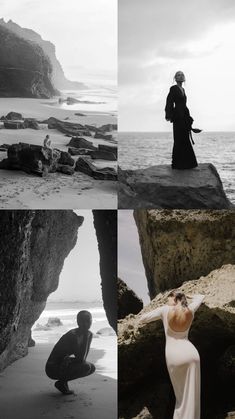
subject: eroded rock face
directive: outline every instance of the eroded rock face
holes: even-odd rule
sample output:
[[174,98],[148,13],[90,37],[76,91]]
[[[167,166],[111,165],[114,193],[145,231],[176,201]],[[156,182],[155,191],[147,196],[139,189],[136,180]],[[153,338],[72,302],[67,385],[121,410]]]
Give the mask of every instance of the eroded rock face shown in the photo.
[[102,295],[104,304],[104,308],[109,322],[115,331],[117,330],[117,210],[93,210],[94,222],[100,256],[100,271],[102,283]]
[[123,170],[119,169],[120,178],[119,199],[118,207],[123,209],[136,208],[135,203],[139,201],[142,203],[136,207],[140,208],[187,209],[223,209],[232,208],[232,205],[225,194],[221,180],[215,167],[211,164],[203,163],[194,169],[186,170],[172,170],[171,166],[163,165],[153,166],[145,169],[131,170]]
[[133,290],[128,287],[124,281],[119,278],[118,278],[117,282],[118,302],[118,319],[120,319],[124,318],[129,314],[136,314],[140,312],[143,308],[143,301],[139,298],[138,297]]
[[[235,291],[235,265],[225,265],[219,269],[212,271],[208,276],[195,280],[185,282],[179,289],[190,295],[201,293],[206,295],[204,302],[196,313],[190,332],[189,337],[198,350],[201,358],[202,386],[202,417],[206,419],[226,417],[226,412],[233,409],[233,393],[234,389],[231,384],[233,371],[229,373],[227,364],[233,365],[231,355],[234,351],[235,337],[235,305],[234,301]],[[118,332],[119,354],[119,394],[120,418],[134,418],[167,419],[171,418],[174,407],[174,398],[166,367],[164,350],[165,344],[165,338],[161,320],[154,321],[139,328],[138,321],[139,316],[130,315],[119,322]],[[142,312],[148,312],[161,305],[166,303],[167,291],[156,297]]]
[[198,278],[202,275],[206,275],[214,269],[229,263],[235,264],[235,211],[231,210],[225,211],[214,211],[198,210],[192,211],[176,210],[172,211],[156,210],[135,210],[134,216],[138,229],[142,256],[149,288],[150,298],[154,298],[158,292],[175,287],[180,285],[189,278],[193,280]]
[[27,354],[28,350],[28,342],[31,335],[31,327],[44,309],[48,295],[57,289],[59,277],[65,259],[76,243],[78,227],[82,224],[83,218],[68,210],[43,210],[37,211],[19,210],[9,211],[2,210],[0,216],[0,233],[1,237],[0,260],[0,293],[1,297],[0,314],[0,370],[17,359]]

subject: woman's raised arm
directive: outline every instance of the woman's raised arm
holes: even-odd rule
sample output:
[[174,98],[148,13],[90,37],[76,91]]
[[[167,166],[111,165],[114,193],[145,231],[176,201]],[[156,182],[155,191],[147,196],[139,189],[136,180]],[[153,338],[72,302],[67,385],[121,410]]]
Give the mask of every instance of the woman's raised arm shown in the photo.
[[148,313],[142,315],[139,320],[139,323],[142,324],[148,323],[160,319],[158,318],[162,318],[163,308],[165,306],[162,306]]
[[189,309],[193,311],[194,313],[197,310],[203,301],[205,297],[205,295],[200,294],[196,294],[192,296],[193,301],[188,305]]

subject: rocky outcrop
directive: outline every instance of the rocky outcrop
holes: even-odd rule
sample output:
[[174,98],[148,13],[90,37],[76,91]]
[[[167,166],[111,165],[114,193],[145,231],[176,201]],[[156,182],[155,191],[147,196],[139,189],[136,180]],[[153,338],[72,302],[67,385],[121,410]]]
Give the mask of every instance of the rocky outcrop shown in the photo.
[[65,259],[76,243],[78,227],[83,223],[83,217],[78,217],[71,211],[56,210],[36,211],[19,210],[7,211],[2,210],[0,216],[0,232],[1,238],[0,261],[0,292],[1,296],[0,315],[0,370],[16,359],[27,354],[31,328],[34,323],[39,317],[45,306],[48,295],[57,289],[60,274]]
[[40,46],[32,43],[20,37],[6,27],[0,24],[0,55],[1,59],[0,66],[0,97],[17,97],[40,98],[49,98],[58,93],[54,86],[51,78],[52,74],[52,66],[49,59]]
[[87,140],[81,137],[73,137],[69,142],[67,145],[68,147],[77,148],[82,148],[88,150],[97,150],[97,149],[93,144],[93,142]]
[[31,43],[39,45],[43,51],[45,55],[49,57],[52,67],[52,82],[54,86],[58,89],[83,89],[87,87],[83,83],[69,80],[65,77],[62,67],[56,56],[56,51],[55,47],[51,42],[43,40],[41,36],[33,30],[26,28],[21,27],[17,24],[10,20],[6,23],[2,18],[0,21],[0,26],[5,28],[13,32],[18,36],[28,41]]
[[194,210],[190,211],[180,210],[169,211],[165,210],[134,210],[134,217],[138,228],[140,244],[150,296],[151,298],[155,297],[157,293],[180,285],[189,278],[193,280],[198,278],[202,275],[206,275],[214,269],[229,263],[235,264],[235,210],[222,211]]
[[98,242],[98,246],[100,255],[100,268],[102,292],[104,307],[109,323],[116,332],[117,328],[117,210],[93,210],[94,225]]
[[114,168],[108,167],[99,168],[94,165],[91,161],[89,157],[79,157],[77,161],[76,160],[75,171],[79,171],[92,177],[97,180],[106,180],[117,181],[117,174]]
[[74,167],[75,163],[73,159],[69,153],[54,149],[47,148],[36,145],[33,145],[25,143],[19,143],[17,144],[13,144],[7,148],[7,158],[0,162],[0,169],[11,170],[21,170],[25,172],[30,174],[34,174],[40,176],[45,176],[49,173],[53,173],[57,171],[70,175],[74,173]]
[[[234,384],[231,386],[231,376],[234,380],[234,369],[228,378],[228,368],[221,368],[225,365],[232,364],[232,353],[235,342],[235,304],[234,300],[235,292],[235,265],[225,265],[219,269],[212,271],[208,276],[185,282],[179,289],[188,294],[205,294],[206,298],[196,314],[191,328],[189,337],[198,350],[201,358],[202,386],[202,415],[203,419],[220,418],[225,418],[228,411],[234,409]],[[166,368],[164,351],[165,339],[161,319],[140,327],[138,323],[139,316],[130,315],[119,322],[118,330],[119,356],[119,396],[120,418],[168,419],[172,417],[174,406],[174,397]],[[142,312],[147,312],[165,303],[168,291],[157,296]]]
[[119,169],[119,176],[120,182],[118,198],[119,202],[119,208],[148,208],[183,209],[227,209],[233,207],[225,194],[221,180],[215,167],[211,164],[202,163],[196,169],[186,170],[173,170],[170,166],[162,165],[150,167],[146,169],[130,170],[123,170]]
[[120,319],[124,318],[129,314],[138,314],[143,308],[143,301],[139,298],[138,297],[133,290],[128,287],[124,281],[119,278],[118,277],[117,284],[118,308],[118,319]]
[[81,136],[79,135],[91,136],[91,135],[88,129],[84,126],[78,123],[75,123],[66,121],[62,121],[56,118],[52,117],[50,117],[47,122],[48,122],[48,128],[51,129],[56,129],[61,132],[67,135],[72,136]]

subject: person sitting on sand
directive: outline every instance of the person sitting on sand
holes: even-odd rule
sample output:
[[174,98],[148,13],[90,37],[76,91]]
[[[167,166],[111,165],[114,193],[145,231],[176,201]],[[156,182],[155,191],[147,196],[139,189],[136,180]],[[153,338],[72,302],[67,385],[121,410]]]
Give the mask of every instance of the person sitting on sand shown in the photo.
[[77,315],[77,320],[78,328],[72,329],[62,336],[53,349],[46,363],[45,371],[48,377],[56,381],[55,386],[59,391],[65,395],[73,394],[73,391],[70,390],[68,386],[68,381],[87,376],[95,372],[95,366],[91,363],[86,361],[87,356],[89,351],[92,338],[92,333],[89,329],[92,323],[92,317],[90,311],[82,310]]
[[49,135],[46,135],[46,136],[43,143],[44,148],[51,148],[51,141]]

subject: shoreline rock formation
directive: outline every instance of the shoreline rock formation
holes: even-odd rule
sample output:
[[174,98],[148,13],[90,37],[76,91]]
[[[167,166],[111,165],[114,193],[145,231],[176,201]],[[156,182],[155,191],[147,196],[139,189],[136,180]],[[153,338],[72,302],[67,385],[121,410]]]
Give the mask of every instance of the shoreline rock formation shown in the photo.
[[[220,268],[197,280],[190,280],[183,283],[179,289],[190,295],[201,293],[206,295],[204,302],[197,312],[191,328],[189,337],[198,350],[201,358],[202,384],[202,415],[203,419],[220,418],[225,418],[228,411],[234,409],[234,367],[231,371],[232,359],[235,342],[235,305],[234,301],[235,291],[235,265],[225,265]],[[168,419],[172,416],[174,405],[174,397],[166,367],[164,354],[165,340],[161,319],[143,326],[138,325],[139,315],[130,315],[119,321],[118,331],[119,355],[119,403],[120,411],[119,418]],[[168,291],[159,294],[141,313],[150,311],[166,302]]]
[[60,90],[67,89],[74,89],[78,90],[83,89],[87,87],[84,83],[73,81],[68,80],[65,76],[61,65],[56,56],[56,49],[54,45],[49,41],[43,40],[39,34],[32,30],[27,28],[23,28],[11,20],[5,23],[4,19],[0,19],[0,28],[2,27],[7,29],[12,32],[19,37],[29,42],[33,45],[39,45],[43,51],[45,55],[49,58],[52,67],[51,80],[56,89]]
[[125,282],[121,279],[119,278],[117,279],[118,305],[118,319],[120,319],[124,318],[129,314],[138,314],[143,308],[143,302],[136,294],[133,290],[129,288]]
[[150,298],[154,298],[158,293],[164,290],[180,286],[183,282],[189,278],[193,280],[207,274],[214,269],[218,268],[223,264],[235,263],[235,210],[175,210],[171,211],[165,210],[134,210],[134,216],[139,234],[140,246],[149,290],[150,294]]
[[220,177],[216,169],[212,164],[202,163],[197,168],[189,170],[174,170],[169,166],[165,165],[153,166],[145,169],[131,170],[123,170],[119,168],[119,182],[118,207],[121,209],[136,208],[154,208],[177,209],[228,209],[233,207],[231,203],[226,196]]
[[1,58],[0,73],[0,97],[16,97],[39,98],[50,98],[59,93],[54,86],[52,80],[52,73],[53,69],[50,60],[41,47],[37,44],[24,39],[16,34],[5,26],[0,23],[0,54]]

